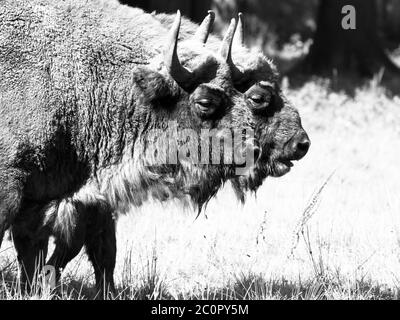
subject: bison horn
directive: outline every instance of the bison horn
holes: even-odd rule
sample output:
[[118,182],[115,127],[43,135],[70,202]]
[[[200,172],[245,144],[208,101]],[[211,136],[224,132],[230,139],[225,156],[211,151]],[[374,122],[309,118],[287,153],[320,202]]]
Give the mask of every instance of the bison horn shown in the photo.
[[193,39],[202,43],[205,44],[211,31],[215,18],[215,13],[211,10],[209,10],[207,15],[204,19],[194,35]]
[[227,62],[231,60],[231,56],[232,42],[236,27],[236,19],[233,18],[230,23],[230,24],[221,44],[220,50],[220,54]]
[[171,29],[168,37],[167,42],[164,53],[164,62],[167,69],[172,78],[178,83],[178,85],[184,89],[188,89],[191,85],[193,78],[192,72],[187,69],[180,63],[177,52],[177,45],[180,27],[181,21],[181,14],[178,9],[177,14]]
[[233,18],[229,26],[225,36],[221,44],[220,50],[220,54],[225,60],[230,67],[232,74],[232,78],[234,82],[240,81],[240,80],[243,76],[243,74],[236,66],[233,62],[232,57],[232,46],[233,38],[235,33],[236,25],[236,19]]
[[234,46],[243,46],[245,45],[244,40],[244,27],[243,18],[243,14],[240,12],[238,15],[238,22],[235,33],[233,43],[234,41]]

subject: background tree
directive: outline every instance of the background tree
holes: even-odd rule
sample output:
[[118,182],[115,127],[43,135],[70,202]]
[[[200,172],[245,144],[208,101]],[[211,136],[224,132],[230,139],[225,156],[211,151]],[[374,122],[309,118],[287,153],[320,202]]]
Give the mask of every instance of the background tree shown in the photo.
[[[206,0],[202,1],[194,0],[119,0],[123,3],[140,7],[147,11],[168,12],[172,13],[179,9],[188,17],[195,21],[200,22],[210,8],[216,11],[216,22],[213,31],[223,33],[229,20],[239,12],[244,12],[247,45],[258,47],[275,60],[283,71],[290,69],[296,63],[295,58],[301,56],[306,50],[304,44],[307,39],[313,38],[313,44],[310,49],[308,56],[292,70],[292,74],[317,74],[331,77],[335,69],[340,74],[353,74],[368,78],[385,68],[385,77],[400,73],[399,68],[391,60],[385,51],[384,47],[393,50],[400,46],[400,0],[286,0],[282,1],[264,0]],[[353,5],[356,9],[356,30],[343,30],[342,25],[342,7],[346,5]],[[288,55],[281,50],[288,42],[298,51]],[[385,40],[383,45],[383,36]]]
[[391,48],[400,46],[400,0],[382,0],[377,3],[379,11],[379,26],[386,39],[388,40],[388,44]]
[[217,15],[217,23],[219,21],[228,24],[231,18],[239,12],[244,13],[244,17],[246,28],[246,40],[248,45],[253,45],[265,49],[275,46],[279,49],[285,44],[291,41],[294,35],[304,41],[311,37],[315,30],[315,17],[318,0],[284,0],[280,1],[268,0],[214,0],[213,5]]
[[246,21],[246,40],[249,45],[253,45],[264,48],[267,46],[276,45],[279,47],[288,42],[293,34],[298,34],[301,39],[305,40],[311,37],[315,29],[314,17],[318,0],[285,0],[281,1],[267,0],[171,0],[120,0],[120,2],[132,6],[139,7],[148,12],[153,12],[151,11],[175,13],[178,8],[186,16],[197,22],[201,22],[209,9],[216,11],[216,19],[214,27],[214,31],[222,34],[232,18],[239,12],[245,13],[244,17]]
[[[384,50],[380,39],[378,35],[378,10],[375,0],[320,0],[317,18],[317,28],[314,38],[314,42],[307,57],[300,66],[301,71],[305,71],[315,74],[331,74],[332,70],[336,70],[339,74],[348,73],[353,73],[363,77],[371,77],[383,68],[390,73],[400,74],[399,68],[393,63]],[[342,28],[342,20],[346,14],[342,14],[342,8],[346,5],[351,5],[355,7],[356,11],[356,30]]]

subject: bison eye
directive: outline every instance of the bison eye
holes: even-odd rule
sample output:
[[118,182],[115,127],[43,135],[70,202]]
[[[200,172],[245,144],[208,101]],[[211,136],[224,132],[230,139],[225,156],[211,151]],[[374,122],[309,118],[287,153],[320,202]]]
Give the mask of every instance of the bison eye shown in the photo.
[[260,95],[253,95],[255,96],[251,96],[250,98],[253,102],[257,104],[261,104],[261,103],[265,102],[264,97]]
[[207,99],[199,99],[201,100],[197,100],[196,103],[200,108],[201,109],[209,109],[212,105],[211,101]]
[[218,105],[214,101],[206,99],[200,99],[195,101],[196,106],[198,111],[202,116],[209,117],[213,115],[216,111],[218,109]]
[[271,100],[272,94],[269,90],[263,90],[261,91],[255,92],[247,96],[255,112],[264,112],[269,105]]

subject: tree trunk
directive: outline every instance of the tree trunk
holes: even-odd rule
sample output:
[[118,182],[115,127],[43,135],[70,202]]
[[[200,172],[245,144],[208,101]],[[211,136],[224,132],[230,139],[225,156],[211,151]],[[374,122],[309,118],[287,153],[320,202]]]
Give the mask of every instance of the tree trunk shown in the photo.
[[400,45],[400,1],[396,0],[386,0],[383,2],[385,10],[383,20],[382,22],[385,35],[389,41],[398,46]]
[[[314,74],[325,75],[331,75],[334,70],[339,74],[353,73],[363,77],[371,77],[383,68],[387,71],[398,74],[400,70],[390,59],[386,54],[379,39],[377,29],[377,18],[378,14],[375,0],[321,0],[317,18],[317,30],[314,37],[314,42],[308,55],[300,66],[301,71]],[[342,26],[342,20],[345,16],[342,12],[342,8],[346,5],[353,5],[356,11],[356,29],[344,29]]]

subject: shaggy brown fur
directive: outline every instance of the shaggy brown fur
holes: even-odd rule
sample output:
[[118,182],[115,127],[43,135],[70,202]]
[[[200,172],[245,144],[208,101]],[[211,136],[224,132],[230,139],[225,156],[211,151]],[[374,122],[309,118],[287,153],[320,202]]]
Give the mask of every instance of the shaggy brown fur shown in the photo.
[[[156,19],[136,8],[123,15],[125,7],[117,10],[99,9],[96,4],[74,0],[55,3],[49,0],[8,0],[0,2],[0,154],[0,232],[11,226],[18,257],[25,270],[24,277],[31,282],[35,264],[40,252],[46,252],[46,240],[51,233],[57,237],[57,247],[49,263],[61,268],[78,253],[84,244],[96,271],[97,284],[103,288],[102,279],[106,280],[106,285],[112,287],[112,276],[115,260],[115,238],[113,214],[126,211],[130,204],[139,205],[151,195],[163,201],[169,194],[180,199],[190,195],[194,202],[200,205],[226,181],[234,176],[234,165],[218,166],[181,164],[149,167],[143,153],[139,153],[146,145],[146,135],[152,129],[165,129],[171,119],[177,122],[180,129],[189,128],[200,133],[201,129],[236,129],[242,131],[254,128],[253,118],[244,95],[233,87],[230,67],[219,55],[190,40],[179,44],[179,54],[182,64],[193,72],[193,87],[188,91],[179,87],[170,76],[163,64],[163,45],[168,31]],[[204,115],[197,103],[198,99],[210,99],[216,112]],[[213,98],[217,91],[219,96],[218,103]]]
[[[115,166],[100,168],[98,175],[103,182],[88,180],[84,187],[69,197],[53,201],[32,211],[39,212],[38,216],[43,217],[39,224],[37,220],[28,225],[34,229],[29,239],[35,239],[37,248],[45,251],[46,236],[53,234],[56,239],[56,249],[48,263],[56,266],[57,270],[64,267],[80,250],[84,244],[95,269],[96,281],[100,286],[113,284],[112,272],[115,261],[115,237],[113,215],[115,209],[126,210],[128,204],[139,205],[151,195],[158,199],[163,200],[173,197],[182,197],[186,194],[190,194],[194,203],[200,206],[213,196],[226,179],[231,179],[239,197],[244,200],[245,190],[256,190],[267,176],[280,176],[288,172],[291,165],[290,161],[300,158],[292,144],[305,137],[297,111],[289,104],[280,91],[277,82],[277,74],[272,62],[260,53],[254,53],[241,46],[234,46],[235,59],[244,75],[235,84],[236,89],[244,93],[248,103],[245,108],[253,113],[257,126],[257,136],[262,149],[261,160],[256,165],[251,175],[244,177],[233,177],[228,168],[217,166],[186,171],[184,177],[175,178],[184,172],[176,168],[165,176],[166,168],[155,167],[150,171],[142,165],[140,157],[122,156]],[[161,103],[157,97],[164,96],[170,91],[171,86],[162,79],[149,74],[138,72],[140,78],[135,78],[145,104],[149,102],[155,106]],[[20,260],[29,267],[29,262],[34,260],[35,256],[21,246],[28,227],[15,227],[16,239],[16,246],[20,248],[21,255],[31,256]],[[130,19],[137,9],[122,9],[116,2],[111,2],[103,8],[106,12],[109,8],[121,18]],[[185,19],[182,27],[181,38],[189,40],[198,26]],[[207,44],[215,53],[221,40],[212,35]],[[174,18],[168,15],[154,16],[168,28]],[[193,63],[200,64],[192,55],[183,54],[182,60],[187,64]],[[21,221],[29,221],[29,214],[21,215]],[[132,30],[134,24],[130,21],[126,26],[127,30]],[[199,51],[205,50],[196,44],[192,44]],[[142,168],[146,179],[140,174],[138,168]],[[155,58],[152,63],[161,64]],[[132,183],[137,185],[136,189],[132,189]],[[232,125],[230,120],[225,124]]]

